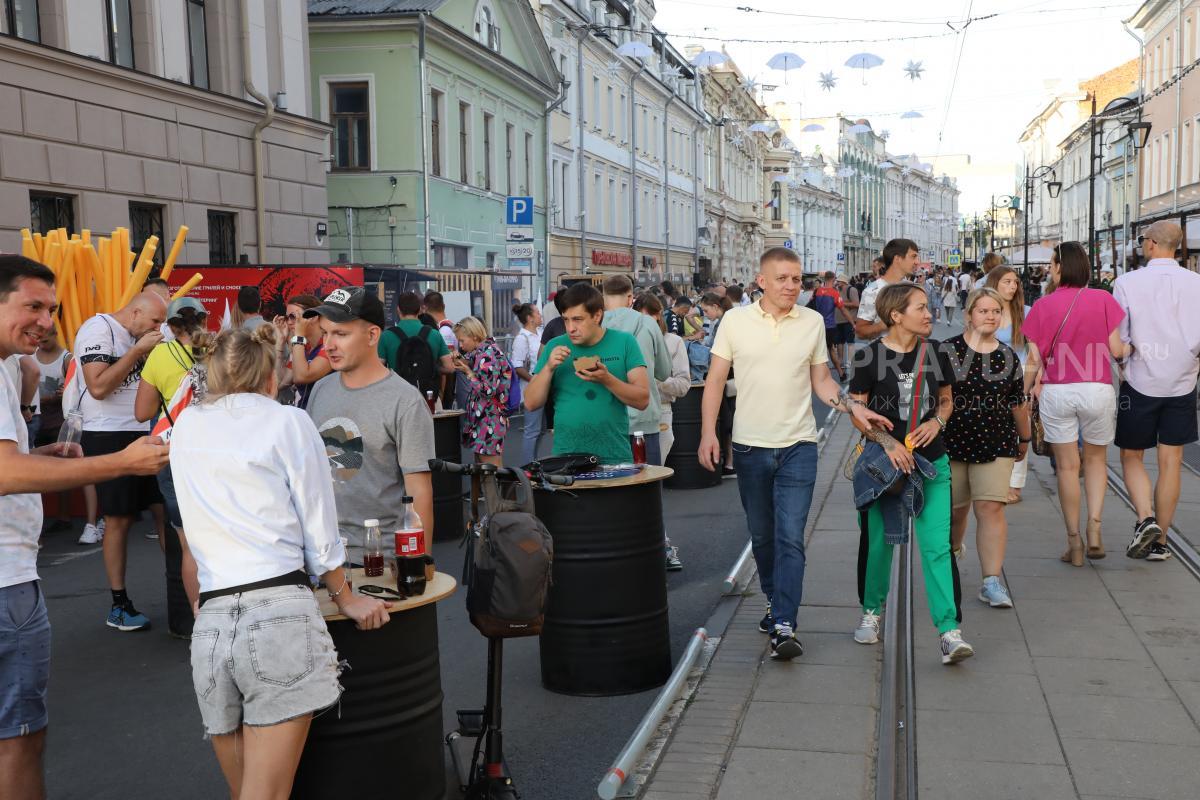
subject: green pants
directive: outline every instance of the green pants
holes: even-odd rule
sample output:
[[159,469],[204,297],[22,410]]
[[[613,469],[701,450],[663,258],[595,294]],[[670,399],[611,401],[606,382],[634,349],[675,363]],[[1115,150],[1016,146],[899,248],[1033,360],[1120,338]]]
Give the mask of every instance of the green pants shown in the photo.
[[[951,552],[951,476],[948,456],[943,456],[933,463],[938,473],[936,477],[924,482],[924,504],[922,512],[914,521],[915,534],[922,561],[927,602],[933,622],[940,634],[959,627],[961,622],[961,595],[957,566]],[[889,587],[893,548],[885,542],[882,516],[877,504],[867,508],[866,554],[860,553],[859,563],[866,566],[860,578],[862,610],[878,613],[885,607]]]

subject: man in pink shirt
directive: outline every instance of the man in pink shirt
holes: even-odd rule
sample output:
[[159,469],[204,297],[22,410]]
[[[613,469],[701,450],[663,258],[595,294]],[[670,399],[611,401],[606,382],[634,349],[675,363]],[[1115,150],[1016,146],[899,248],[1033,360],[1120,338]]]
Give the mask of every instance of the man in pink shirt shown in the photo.
[[[1141,238],[1148,266],[1119,277],[1113,288],[1114,298],[1126,313],[1120,329],[1122,340],[1134,346],[1120,388],[1115,443],[1120,447],[1123,475],[1138,516],[1133,538],[1125,553],[1130,557],[1162,562],[1171,556],[1165,542],[1180,495],[1180,479],[1184,445],[1197,441],[1196,387],[1200,349],[1200,276],[1179,266],[1174,256],[1184,233],[1175,222],[1161,221],[1152,224]],[[1143,462],[1145,449],[1157,448],[1158,479],[1153,488]]]

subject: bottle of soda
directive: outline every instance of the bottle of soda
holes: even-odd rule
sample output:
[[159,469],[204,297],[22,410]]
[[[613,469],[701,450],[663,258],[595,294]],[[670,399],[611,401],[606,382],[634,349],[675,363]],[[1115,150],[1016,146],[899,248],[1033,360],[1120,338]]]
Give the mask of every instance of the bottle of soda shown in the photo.
[[384,569],[384,557],[379,519],[370,519],[363,522],[366,530],[364,545],[363,563],[365,577],[377,577],[382,576]]
[[427,552],[423,523],[413,507],[411,497],[406,495],[402,499],[404,509],[400,527],[395,536],[395,569],[398,591],[408,597],[424,594],[426,586],[426,566],[434,563]]
[[435,413],[436,402],[433,390],[428,390],[425,392],[427,405],[431,414]]
[[633,449],[633,461],[636,466],[645,466],[647,462],[647,450],[644,432],[638,431],[633,434],[632,451]]

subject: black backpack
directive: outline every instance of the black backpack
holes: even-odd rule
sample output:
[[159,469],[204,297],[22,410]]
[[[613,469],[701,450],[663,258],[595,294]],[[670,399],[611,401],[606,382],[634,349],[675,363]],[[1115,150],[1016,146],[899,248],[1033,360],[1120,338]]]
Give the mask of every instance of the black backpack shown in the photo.
[[467,588],[467,608],[471,622],[485,637],[506,638],[540,635],[543,625],[546,601],[551,581],[553,543],[547,528],[534,514],[532,489],[528,478],[522,470],[516,470],[520,483],[520,497],[516,500],[501,499],[495,475],[483,475],[482,486],[487,513],[467,534],[469,538],[463,580]]
[[388,329],[398,337],[399,345],[396,351],[395,362],[389,365],[402,378],[417,388],[424,397],[428,391],[433,391],[436,397],[438,393],[437,371],[432,349],[426,337],[434,330],[423,324],[417,336],[409,337],[398,325]]

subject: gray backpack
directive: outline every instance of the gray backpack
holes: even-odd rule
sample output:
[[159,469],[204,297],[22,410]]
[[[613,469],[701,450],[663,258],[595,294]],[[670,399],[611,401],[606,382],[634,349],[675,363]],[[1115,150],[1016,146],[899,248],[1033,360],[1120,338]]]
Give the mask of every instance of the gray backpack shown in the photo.
[[471,622],[485,637],[508,638],[539,635],[542,629],[553,560],[553,543],[547,528],[534,514],[532,487],[524,471],[518,469],[520,488],[517,500],[501,499],[494,474],[486,474],[481,478],[486,512],[469,535],[473,539],[467,549],[463,580],[467,588],[467,608]]

